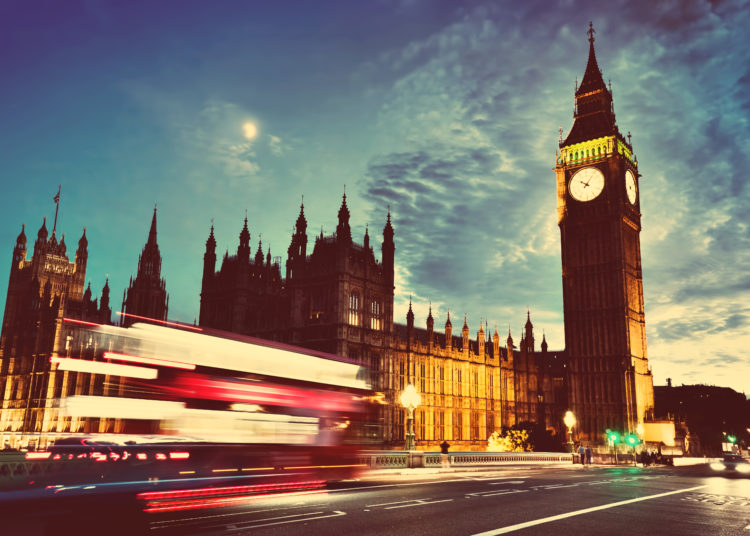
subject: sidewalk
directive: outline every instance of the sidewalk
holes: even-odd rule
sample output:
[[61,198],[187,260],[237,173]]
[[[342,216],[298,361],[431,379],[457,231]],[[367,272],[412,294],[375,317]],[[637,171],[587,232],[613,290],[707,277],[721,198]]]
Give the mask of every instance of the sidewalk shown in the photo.
[[[402,475],[411,476],[473,472],[489,472],[516,471],[520,470],[525,471],[554,468],[559,469],[566,469],[585,470],[578,464],[509,464],[500,465],[468,466],[452,466],[449,468],[435,467],[413,468],[371,469],[363,471],[362,476],[375,476]],[[591,464],[591,467],[615,467],[615,466]]]

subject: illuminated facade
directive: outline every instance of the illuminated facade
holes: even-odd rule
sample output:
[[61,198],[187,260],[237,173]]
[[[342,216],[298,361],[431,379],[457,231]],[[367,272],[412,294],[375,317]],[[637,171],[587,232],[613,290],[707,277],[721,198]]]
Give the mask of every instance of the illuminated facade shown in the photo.
[[574,124],[565,140],[561,142],[555,170],[557,179],[558,219],[561,234],[563,297],[566,347],[570,362],[570,407],[578,420],[578,430],[582,439],[597,441],[608,428],[621,431],[634,432],[638,424],[653,417],[653,381],[647,355],[640,245],[641,224],[638,163],[629,140],[621,134],[616,123],[611,92],[604,82],[595,57],[593,28],[589,29],[590,50],[585,74],[575,94]]
[[66,348],[66,340],[62,328],[63,317],[74,318],[101,323],[110,323],[109,288],[108,281],[102,290],[101,300],[93,299],[90,285],[84,290],[86,267],[88,256],[88,243],[84,229],[72,262],[68,258],[64,234],[58,242],[55,225],[50,236],[47,231],[46,218],[38,232],[31,258],[27,260],[27,240],[24,228],[18,236],[13,251],[7,297],[0,341],[0,392],[3,396],[0,411],[0,447],[23,445],[41,440],[50,432],[71,431],[70,422],[57,421],[52,399],[65,394],[88,389],[86,378],[68,374],[58,375],[52,372],[49,359],[55,348]]
[[541,422],[553,429],[560,428],[566,400],[564,352],[549,352],[544,339],[538,352],[534,346],[533,326],[528,315],[519,347],[515,349],[509,332],[504,348],[496,331],[492,339],[481,325],[476,340],[470,340],[466,319],[460,336],[453,336],[449,317],[443,333],[435,333],[431,311],[424,329],[416,328],[411,308],[404,324],[393,323],[394,230],[388,213],[381,245],[381,261],[376,260],[367,229],[361,245],[351,238],[350,217],[345,195],[339,209],[336,232],[331,236],[317,235],[312,253],[307,253],[307,222],[302,205],[288,246],[285,277],[281,276],[280,260],[271,261],[270,250],[264,257],[260,241],[253,261],[250,254],[250,234],[245,219],[236,255],[225,254],[220,269],[216,270],[216,243],[213,226],[206,243],[202,284],[200,325],[290,343],[351,358],[371,370],[373,388],[384,394],[382,441],[388,446],[402,448],[405,434],[404,410],[397,401],[406,384],[413,383],[422,396],[422,404],[414,411],[417,448],[432,448],[447,439],[457,449],[485,449],[487,437],[497,429],[525,421]]

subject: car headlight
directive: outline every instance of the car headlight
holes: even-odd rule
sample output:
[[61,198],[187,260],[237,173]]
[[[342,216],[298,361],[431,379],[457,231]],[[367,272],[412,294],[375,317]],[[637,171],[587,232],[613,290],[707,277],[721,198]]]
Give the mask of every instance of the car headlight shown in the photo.
[[714,462],[710,464],[710,468],[716,471],[721,471],[725,469],[725,467],[722,463]]
[[745,474],[750,473],[750,464],[739,464],[736,466],[736,470],[741,473]]

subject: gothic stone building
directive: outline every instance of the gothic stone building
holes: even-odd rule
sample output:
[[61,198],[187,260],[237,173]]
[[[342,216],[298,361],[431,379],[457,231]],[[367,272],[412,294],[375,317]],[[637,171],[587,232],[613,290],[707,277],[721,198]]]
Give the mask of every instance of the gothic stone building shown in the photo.
[[[85,228],[72,262],[68,259],[64,236],[57,242],[55,227],[49,239],[45,221],[39,230],[31,259],[27,259],[27,240],[23,228],[14,245],[7,297],[0,341],[0,390],[3,396],[0,412],[0,446],[23,447],[33,445],[44,446],[56,438],[69,433],[102,433],[118,431],[118,423],[113,419],[70,418],[61,414],[55,401],[67,395],[111,395],[118,389],[105,376],[59,369],[49,358],[59,356],[94,359],[101,356],[101,343],[95,340],[79,341],[79,347],[71,347],[71,333],[79,323],[111,324],[110,291],[108,278],[103,288],[100,300],[92,297],[90,282],[84,291],[88,254],[88,243]],[[148,239],[139,261],[138,273],[126,293],[122,312],[161,319],[166,319],[167,301],[164,280],[160,278],[161,259],[156,241],[156,216],[155,211]]]
[[504,349],[500,347],[497,331],[491,341],[481,325],[476,340],[470,340],[466,319],[460,337],[453,336],[450,318],[446,321],[445,334],[435,332],[431,311],[425,329],[415,328],[411,306],[404,325],[393,323],[394,230],[388,213],[381,245],[381,261],[376,260],[367,229],[361,245],[352,241],[349,212],[344,195],[338,214],[338,223],[334,235],[317,235],[312,253],[307,255],[307,222],[302,205],[287,253],[285,277],[281,277],[280,262],[271,263],[270,250],[264,257],[260,240],[253,260],[250,254],[250,235],[245,218],[236,255],[226,254],[217,272],[213,226],[205,246],[200,325],[286,342],[351,358],[371,370],[373,388],[384,395],[385,404],[381,411],[382,439],[387,446],[402,447],[404,439],[404,412],[398,397],[409,382],[422,394],[422,403],[414,415],[418,448],[433,448],[446,439],[459,449],[485,449],[487,437],[494,431],[525,420],[543,422],[553,428],[560,423],[566,395],[564,354],[549,352],[543,340],[540,352],[535,351],[532,324],[528,317],[519,349],[515,351],[510,332]]
[[584,76],[575,94],[574,123],[565,140],[561,142],[556,164],[558,219],[561,234],[563,297],[566,347],[570,363],[570,406],[578,419],[578,431],[582,439],[593,441],[599,439],[606,429],[634,432],[638,424],[652,418],[654,405],[653,380],[647,357],[640,242],[641,224],[638,163],[628,134],[627,141],[616,124],[611,91],[605,84],[595,56],[593,30],[589,28],[589,56]]
[[55,348],[64,349],[67,343],[63,328],[63,318],[75,319],[101,323],[109,322],[111,315],[108,280],[104,285],[100,300],[93,298],[90,285],[84,290],[88,248],[85,228],[79,241],[73,262],[69,260],[64,234],[58,242],[55,225],[49,237],[45,219],[37,234],[31,258],[27,258],[27,240],[24,227],[17,238],[13,251],[8,290],[0,340],[0,392],[3,396],[0,411],[0,446],[28,445],[30,434],[38,434],[33,440],[51,431],[70,431],[70,424],[58,419],[53,400],[61,395],[74,391],[79,383],[75,373],[55,373],[49,359]]

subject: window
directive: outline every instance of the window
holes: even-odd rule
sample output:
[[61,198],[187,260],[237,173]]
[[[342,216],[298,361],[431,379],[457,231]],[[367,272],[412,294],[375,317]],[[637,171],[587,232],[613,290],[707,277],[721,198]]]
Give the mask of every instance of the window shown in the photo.
[[485,398],[492,399],[494,396],[494,379],[491,371],[488,377],[488,390],[487,397]]
[[353,292],[350,294],[349,305],[349,324],[353,326],[360,326],[360,312],[359,295],[357,292]]
[[445,379],[444,374],[445,370],[443,365],[440,365],[438,371],[439,369],[439,380],[438,384],[439,394],[444,394],[444,385]]
[[381,307],[381,303],[376,300],[371,300],[370,321],[370,329],[374,330],[378,330],[382,329],[381,314],[382,316]]
[[456,410],[454,414],[454,430],[453,437],[455,440],[459,440],[463,439],[463,435],[462,431],[463,425],[462,418],[462,414],[460,410]]
[[426,373],[425,364],[420,364],[420,393],[424,393],[426,392],[425,385]]

